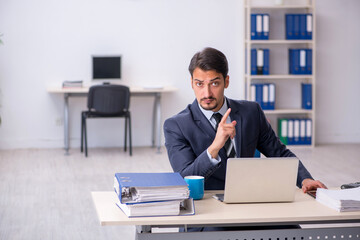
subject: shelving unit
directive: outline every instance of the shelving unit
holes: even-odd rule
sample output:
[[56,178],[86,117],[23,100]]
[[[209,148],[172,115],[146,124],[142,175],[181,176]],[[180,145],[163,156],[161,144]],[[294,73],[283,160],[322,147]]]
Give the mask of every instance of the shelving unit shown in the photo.
[[[310,147],[315,147],[315,137],[316,89],[316,67],[315,63],[316,53],[316,29],[315,0],[284,0],[282,5],[278,5],[273,1],[245,0],[244,4],[245,20],[245,31],[244,48],[246,52],[245,57],[245,77],[244,81],[245,85],[245,99],[251,100],[251,90],[250,92],[251,83],[262,83],[271,82],[276,84],[276,95],[275,110],[266,110],[264,111],[274,130],[277,134],[277,118],[291,118],[304,117],[312,119],[312,141]],[[285,13],[312,13],[312,40],[285,40]],[[288,74],[288,48],[312,48],[312,75],[294,75]],[[270,75],[251,75],[251,48],[270,48]],[[270,23],[269,40],[251,40],[251,13],[270,13]],[[301,83],[312,83],[312,110],[306,110],[301,108]],[[273,54],[273,49],[276,54]]]

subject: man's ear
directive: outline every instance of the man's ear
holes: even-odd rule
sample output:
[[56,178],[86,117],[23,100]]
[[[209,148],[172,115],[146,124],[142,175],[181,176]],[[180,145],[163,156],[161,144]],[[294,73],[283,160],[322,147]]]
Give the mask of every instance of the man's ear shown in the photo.
[[226,89],[229,85],[229,75],[227,75],[225,79],[225,87]]

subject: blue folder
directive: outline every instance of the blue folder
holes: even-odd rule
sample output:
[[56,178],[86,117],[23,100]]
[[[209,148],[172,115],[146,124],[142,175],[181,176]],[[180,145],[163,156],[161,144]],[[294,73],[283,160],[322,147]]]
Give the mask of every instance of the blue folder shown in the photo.
[[263,75],[269,75],[269,49],[263,49],[264,53],[264,57],[263,60],[264,58],[263,69]]
[[302,83],[301,86],[302,104],[302,108],[305,109],[312,109],[312,84],[306,83]]
[[[156,187],[162,187],[166,188],[176,186],[182,186],[187,190],[187,185],[185,181],[182,177],[178,172],[172,173],[116,173],[114,183],[114,189],[121,203],[132,203],[137,202],[132,199],[132,188],[139,187],[147,187],[151,188]],[[172,199],[165,198],[164,200],[170,200]]]
[[307,35],[306,30],[306,14],[299,14],[300,22],[300,28],[299,26],[300,32],[300,39],[306,39]]
[[306,67],[305,74],[307,74],[311,75],[312,73],[312,49],[306,49]]
[[257,51],[254,47],[252,50],[251,48],[251,75],[256,75],[257,73]]
[[310,145],[311,145],[312,139],[312,119],[306,119],[306,129],[305,144]]
[[285,22],[286,34],[286,39],[290,40],[294,39],[293,24],[294,18],[293,14],[286,14],[285,16],[286,24]]
[[254,84],[255,86],[255,101],[259,104],[262,109],[263,107],[263,94],[262,96],[263,92],[263,84]]
[[253,40],[257,39],[256,36],[257,38],[256,33],[256,14],[251,14],[251,39]]
[[293,26],[294,38],[292,39],[300,39],[300,15],[298,14],[294,14],[293,17],[294,17]]
[[[312,17],[313,17],[312,14],[306,14],[306,35],[305,39],[311,40],[312,38],[312,28],[313,30]],[[309,29],[310,31],[307,30]]]

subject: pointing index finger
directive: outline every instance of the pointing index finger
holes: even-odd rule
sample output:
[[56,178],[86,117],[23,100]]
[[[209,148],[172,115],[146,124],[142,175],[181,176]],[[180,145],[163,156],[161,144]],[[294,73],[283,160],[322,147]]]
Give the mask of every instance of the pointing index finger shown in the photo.
[[228,108],[228,109],[224,115],[223,116],[221,120],[221,123],[225,124],[226,123],[226,119],[227,119],[231,111],[231,108]]

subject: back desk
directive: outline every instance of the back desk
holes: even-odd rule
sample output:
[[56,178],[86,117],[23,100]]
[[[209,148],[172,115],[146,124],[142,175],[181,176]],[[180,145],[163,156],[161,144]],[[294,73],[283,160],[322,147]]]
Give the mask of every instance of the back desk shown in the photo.
[[[233,204],[227,204],[217,201],[211,196],[222,191],[207,191],[203,199],[195,202],[196,215],[186,216],[152,217],[144,217],[128,218],[115,204],[117,198],[115,193],[111,192],[92,192],[92,196],[98,216],[101,225],[134,225],[138,226],[136,232],[136,239],[207,239],[270,240],[318,240],[322,239],[327,240],[347,239],[354,240],[360,240],[360,212],[356,212],[340,213],[321,204],[311,197],[304,193],[299,189],[296,193],[295,202],[285,203]],[[216,232],[204,232],[164,233],[154,233],[150,230],[155,227],[198,227],[200,226],[242,226],[243,230]],[[293,225],[300,224],[305,227],[311,224],[317,224],[315,228],[311,227],[299,229],[281,229],[286,225]],[[249,230],[249,227],[257,227],[263,230]],[[333,228],[337,223],[348,224]],[[277,229],[268,229],[263,226],[272,226]]]

